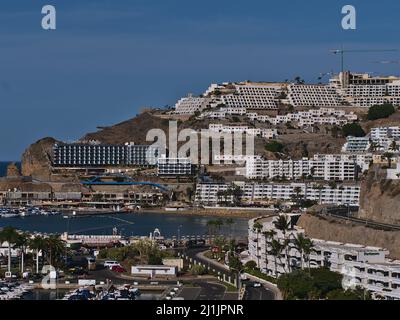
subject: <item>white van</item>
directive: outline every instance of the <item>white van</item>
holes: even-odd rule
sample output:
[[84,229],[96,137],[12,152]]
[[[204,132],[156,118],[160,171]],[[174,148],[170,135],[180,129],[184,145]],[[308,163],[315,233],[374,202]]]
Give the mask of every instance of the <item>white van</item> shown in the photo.
[[104,265],[104,267],[108,268],[112,268],[114,266],[120,266],[120,265],[117,261],[107,260],[109,261],[105,261],[103,265]]

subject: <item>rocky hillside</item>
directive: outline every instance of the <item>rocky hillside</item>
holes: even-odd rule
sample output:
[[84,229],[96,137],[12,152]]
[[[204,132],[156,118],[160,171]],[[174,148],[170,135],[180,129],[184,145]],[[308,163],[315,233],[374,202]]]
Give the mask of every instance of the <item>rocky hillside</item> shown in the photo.
[[346,222],[332,218],[321,217],[309,214],[303,214],[298,221],[298,226],[304,228],[307,235],[312,238],[322,239],[330,241],[335,241],[343,243],[351,243],[363,245],[382,247],[388,249],[390,252],[390,257],[396,259],[400,259],[400,231],[383,231],[370,228],[363,225]]
[[151,129],[160,129],[167,133],[168,131],[169,123],[168,119],[164,119],[156,116],[150,112],[144,112],[136,117],[120,123],[86,135],[80,140],[84,141],[95,140],[105,143],[114,144],[119,144],[127,142],[133,142],[136,144],[149,144],[149,142],[146,143],[146,134]]
[[27,148],[25,152],[23,153],[21,161],[22,171],[22,176],[31,176],[40,180],[49,181],[51,180],[51,156],[53,144],[57,142],[54,138],[47,137],[38,141]]
[[400,180],[386,180],[386,170],[385,170],[378,166],[373,166],[367,175],[361,186],[361,193],[359,217],[376,221],[394,224],[400,224],[400,212],[399,208],[400,200]]

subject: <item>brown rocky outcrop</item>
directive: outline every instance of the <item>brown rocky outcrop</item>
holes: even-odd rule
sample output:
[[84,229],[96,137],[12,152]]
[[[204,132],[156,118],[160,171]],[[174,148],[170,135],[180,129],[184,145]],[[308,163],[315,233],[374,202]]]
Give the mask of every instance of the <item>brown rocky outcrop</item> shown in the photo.
[[47,181],[51,181],[51,156],[53,144],[57,142],[54,138],[47,137],[38,141],[27,148],[23,154],[21,159],[22,167],[22,175],[26,176],[30,176],[36,179]]
[[7,172],[6,176],[9,177],[17,177],[21,176],[21,174],[18,167],[17,167],[16,163],[10,163],[7,167]]
[[374,165],[370,169],[367,175],[361,185],[360,206],[359,217],[364,219],[373,220],[379,222],[394,224],[400,224],[400,180],[387,180],[386,177],[387,171],[378,166]]
[[323,217],[309,214],[302,214],[298,222],[298,226],[304,228],[307,236],[311,238],[321,239],[331,241],[335,241],[343,243],[349,243],[380,247],[385,248],[390,251],[389,257],[396,259],[400,259],[400,231],[384,231],[371,228],[366,226],[345,221],[327,217]]

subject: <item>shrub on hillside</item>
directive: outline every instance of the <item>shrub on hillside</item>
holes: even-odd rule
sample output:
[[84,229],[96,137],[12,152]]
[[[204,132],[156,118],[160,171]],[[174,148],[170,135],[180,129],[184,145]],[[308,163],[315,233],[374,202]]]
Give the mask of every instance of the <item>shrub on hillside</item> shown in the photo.
[[271,152],[277,153],[282,151],[284,147],[282,144],[274,140],[266,144],[265,149]]
[[375,105],[370,107],[368,111],[368,115],[367,116],[368,120],[374,120],[388,117],[395,112],[395,109],[393,105],[391,104],[384,104],[382,105]]
[[363,137],[367,134],[365,132],[359,124],[355,123],[350,123],[352,124],[347,124],[343,126],[342,131],[342,132],[345,137],[349,136],[358,137]]

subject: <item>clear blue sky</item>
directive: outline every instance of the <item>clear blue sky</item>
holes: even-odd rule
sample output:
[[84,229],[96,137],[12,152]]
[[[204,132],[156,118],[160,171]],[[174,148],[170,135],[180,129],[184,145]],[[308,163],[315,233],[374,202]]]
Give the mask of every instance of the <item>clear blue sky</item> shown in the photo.
[[[249,80],[281,81],[299,75],[313,83],[320,73],[339,69],[339,59],[327,51],[343,44],[350,49],[400,49],[398,41],[400,32],[400,1],[394,0],[369,1],[313,0],[270,1],[266,0],[231,1],[191,0],[129,0],[51,0],[0,0],[0,96],[1,120],[0,160],[17,160],[29,144],[45,136],[51,136],[63,140],[75,140],[98,125],[109,125],[133,117],[141,107],[173,105],[178,98],[190,92],[200,94],[213,82]],[[371,63],[377,60],[400,59],[400,52],[349,55],[346,61],[353,71],[400,74],[400,65],[384,65]],[[341,7],[346,4],[355,4],[358,16],[356,32],[341,30]],[[52,3],[57,8],[57,31],[45,31],[41,29],[41,6]]]

